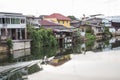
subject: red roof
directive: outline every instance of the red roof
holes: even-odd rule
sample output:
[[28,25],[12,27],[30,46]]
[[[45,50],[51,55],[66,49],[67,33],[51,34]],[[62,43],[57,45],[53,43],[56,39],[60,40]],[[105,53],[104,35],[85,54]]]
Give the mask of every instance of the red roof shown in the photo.
[[69,18],[64,16],[64,15],[57,13],[55,13],[48,16],[45,16],[45,18],[57,18],[57,20],[72,20]]
[[61,26],[61,25],[47,20],[40,20],[39,23],[43,26]]

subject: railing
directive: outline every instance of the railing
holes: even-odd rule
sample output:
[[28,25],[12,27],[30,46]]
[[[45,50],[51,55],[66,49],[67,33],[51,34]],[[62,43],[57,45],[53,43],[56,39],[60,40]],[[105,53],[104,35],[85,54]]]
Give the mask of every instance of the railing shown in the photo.
[[66,36],[64,35],[55,35],[57,39],[58,38],[64,38]]

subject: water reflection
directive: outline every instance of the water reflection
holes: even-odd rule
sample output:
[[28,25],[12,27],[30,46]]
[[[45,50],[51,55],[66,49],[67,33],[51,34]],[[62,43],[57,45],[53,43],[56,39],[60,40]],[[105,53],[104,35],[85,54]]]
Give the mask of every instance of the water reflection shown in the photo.
[[[44,59],[44,55],[45,56],[48,58],[52,57],[53,58],[49,60],[49,64],[54,66],[58,66],[63,64],[69,61],[71,58],[70,54],[84,54],[84,56],[87,51],[92,51],[97,53],[98,52],[112,50],[120,50],[120,39],[118,36],[117,38],[107,39],[109,40],[95,41],[91,40],[89,41],[77,43],[71,44],[73,43],[65,44],[64,45],[62,48],[54,47],[50,48],[52,47],[47,47],[31,49],[32,50],[28,49],[23,50],[15,51],[11,54],[0,53],[0,65],[4,66],[7,65],[11,64],[12,63],[19,62],[32,61],[30,60]],[[25,69],[26,71],[25,67],[24,70],[19,70],[13,74],[11,76],[9,80],[15,80],[20,79],[18,80],[23,80],[22,78],[25,74]],[[27,69],[27,74],[30,74],[36,72],[40,70],[39,67],[40,66],[35,65],[37,66],[32,66],[31,68]],[[4,77],[0,78],[1,80],[5,80],[7,79],[2,79]],[[13,77],[16,76],[18,77]]]
[[65,54],[63,55],[68,54],[84,54],[88,51],[91,51],[98,52],[112,50],[119,50],[120,48],[120,39],[118,36],[117,38],[113,38],[109,40],[108,38],[108,40],[98,41],[92,41],[92,40],[84,42],[74,44],[70,43],[68,44],[63,44],[65,45],[61,48],[55,47],[50,48],[52,47],[48,47],[38,48],[40,49],[35,48],[34,50],[30,49],[32,50],[28,49],[22,50],[12,52],[12,54],[8,54],[10,55],[4,53],[0,53],[0,65],[7,65],[9,63],[17,62],[21,62],[33,60],[40,59],[44,59],[44,56],[47,56],[48,58],[54,56],[59,56]]
[[[2,66],[8,65],[12,63],[19,62],[27,61],[31,60],[30,55],[31,57],[30,49],[23,49],[25,50],[20,50],[12,52],[11,54],[5,53],[1,54],[0,63],[1,67]],[[30,58],[30,59],[29,60],[29,58]]]

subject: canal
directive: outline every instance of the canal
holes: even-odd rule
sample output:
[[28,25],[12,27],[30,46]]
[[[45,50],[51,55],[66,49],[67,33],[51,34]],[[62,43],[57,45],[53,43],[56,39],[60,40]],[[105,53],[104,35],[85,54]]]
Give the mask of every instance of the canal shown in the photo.
[[[65,44],[61,47],[56,47],[50,48],[52,47],[46,47],[38,49],[34,49],[33,53],[30,49],[29,49],[17,51],[14,51],[13,54],[8,54],[0,53],[0,69],[2,69],[7,66],[15,65],[20,63],[21,64],[25,62],[29,62],[42,59],[42,65],[35,64],[31,66],[26,68],[26,67],[19,69],[15,71],[13,67],[12,70],[13,72],[11,72],[11,70],[4,71],[0,73],[0,80],[27,80],[25,79],[32,80],[39,80],[41,77],[41,80],[57,80],[55,79],[61,80],[59,79],[65,80],[67,79],[72,80],[99,80],[120,80],[119,73],[120,75],[120,68],[119,70],[120,64],[120,37],[115,37],[117,38],[112,38],[107,40],[93,41],[92,40],[88,41],[71,44],[72,43]],[[56,78],[60,75],[60,79]],[[23,78],[26,77],[28,78]]]

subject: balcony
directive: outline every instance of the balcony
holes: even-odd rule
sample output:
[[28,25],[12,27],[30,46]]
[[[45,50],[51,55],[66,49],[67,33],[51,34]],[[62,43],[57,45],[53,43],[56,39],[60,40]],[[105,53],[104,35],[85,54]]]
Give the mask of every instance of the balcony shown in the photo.
[[3,28],[6,28],[7,26],[7,24],[2,24]]

